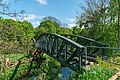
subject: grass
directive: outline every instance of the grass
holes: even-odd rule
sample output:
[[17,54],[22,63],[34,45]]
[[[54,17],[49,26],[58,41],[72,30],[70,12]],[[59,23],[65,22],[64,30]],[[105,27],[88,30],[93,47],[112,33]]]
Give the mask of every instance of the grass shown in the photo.
[[[18,54],[12,54],[0,55],[0,63],[1,61],[0,67],[1,65],[0,70],[1,74],[0,75],[0,80],[4,80],[4,75],[2,67],[3,69],[2,65],[3,67],[3,62],[2,57],[5,56],[6,60],[8,58],[10,62],[19,62],[17,61],[21,58],[24,58],[22,60],[28,59],[24,56],[28,54],[22,53]],[[7,66],[6,68],[6,72],[7,80],[9,80],[10,76],[12,75],[14,71],[16,66],[12,67]]]
[[[39,62],[33,61],[34,62],[29,62],[24,64],[20,64],[18,67],[18,65],[11,67],[7,66],[6,70],[7,80],[9,80],[13,74],[14,77],[13,80],[30,80],[30,79],[34,74],[35,79],[36,79],[38,78],[44,80],[42,79],[46,80],[50,79],[54,80],[54,78],[58,78],[57,79],[59,78],[55,75],[58,74],[58,70],[59,70],[58,68],[60,67],[60,63],[57,61],[53,59],[46,55],[44,55]],[[27,58],[31,58],[29,57],[24,57],[28,55],[24,53],[21,54],[10,54],[5,56],[5,57],[10,59],[11,62],[18,62],[19,60],[23,61],[21,60],[26,60]],[[4,74],[2,68],[1,69],[0,80],[4,80]],[[2,64],[1,62],[0,67]]]
[[6,58],[9,58],[11,62],[16,62],[21,58],[23,57],[27,59],[28,58],[24,57],[28,55],[25,53],[21,53],[17,54],[8,54],[7,53]]
[[[18,66],[10,67],[7,66],[7,72],[6,70],[7,76],[7,80],[9,80],[11,76],[12,76],[14,72],[15,74],[13,80],[30,80],[34,75],[35,80],[37,79],[46,80],[59,80],[59,72],[60,66],[61,66],[59,62],[50,57],[46,55],[44,55],[41,59],[40,57],[40,61],[35,62],[37,61],[30,62],[23,64],[22,64],[17,67]],[[99,65],[96,64],[92,66],[87,70],[82,73],[74,73],[70,76],[69,80],[107,80],[112,76],[118,71],[120,70],[120,66],[112,65],[108,63],[104,62],[103,63],[100,59],[100,61],[98,61]],[[24,57],[28,55],[25,53],[21,54],[11,54],[4,56],[7,58],[9,58],[11,62],[18,62],[20,60],[25,60],[29,58],[30,58],[30,56],[28,57]],[[2,70],[2,59],[0,57],[0,69],[1,73],[0,76],[0,80],[4,80],[4,74]],[[117,56],[116,58],[119,60],[119,59]],[[120,80],[119,78],[118,80]]]

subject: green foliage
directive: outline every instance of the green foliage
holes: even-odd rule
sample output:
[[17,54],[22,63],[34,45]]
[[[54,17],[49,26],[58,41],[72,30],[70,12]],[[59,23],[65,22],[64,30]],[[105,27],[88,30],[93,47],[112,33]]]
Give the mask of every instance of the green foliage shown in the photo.
[[72,29],[61,27],[59,23],[51,21],[52,20],[46,20],[42,21],[38,27],[37,27],[35,32],[35,36],[36,38],[39,34],[48,32],[60,34],[72,34]]
[[[97,0],[94,4],[94,1],[90,0],[88,0],[85,2],[86,6],[82,6],[82,9],[84,9],[83,13],[78,17],[77,25],[78,23],[80,28],[73,27],[73,33],[79,35],[85,36],[101,42],[107,46],[112,47],[117,47],[118,41],[117,43],[118,37],[118,33],[117,16],[118,6],[115,5],[118,5],[117,0],[99,0],[99,1]],[[84,25],[84,29],[83,27]]]
[[37,37],[39,34],[48,32],[55,33],[56,33],[56,27],[55,27],[53,22],[49,20],[46,20],[40,23],[40,24],[36,29],[35,33],[35,37]]
[[0,21],[0,52],[3,53],[7,54],[10,53],[14,53],[27,51],[30,47],[27,47],[31,45],[30,43],[32,43],[31,39],[33,38],[34,34],[34,29],[32,25],[30,25],[32,24],[26,21],[21,22],[19,21],[15,21],[11,19],[5,19],[1,18]]
[[[48,80],[59,80],[59,69],[61,65],[60,64],[60,63],[47,55],[44,55],[40,60],[42,61],[36,62],[37,61],[32,62],[32,66],[30,66],[31,62],[21,64],[17,69],[17,73],[16,73],[14,78],[12,79],[23,80],[30,80],[33,75],[34,75],[35,79]],[[89,67],[87,70],[82,73],[75,73],[73,72],[69,78],[69,80],[107,80],[116,73],[116,70],[117,72],[119,68],[120,70],[120,68],[117,67],[119,66],[112,65],[108,63],[104,62],[103,63],[100,59],[99,61],[99,65],[97,64],[94,65]],[[8,54],[7,53],[6,58],[9,58],[11,62],[14,62],[23,61],[31,57],[24,57],[28,55],[25,53],[21,54]],[[7,79],[9,80],[12,75],[13,74],[15,69],[16,69],[16,66],[10,67],[7,66]],[[3,72],[1,72],[0,77],[1,80],[3,80],[3,76],[4,76]],[[29,75],[26,75],[29,70],[30,69],[31,69],[29,73]],[[118,60],[118,56],[116,59]],[[36,65],[41,64],[38,66]],[[1,67],[1,63],[0,65]]]
[[[120,62],[120,57],[119,56],[115,57],[117,56],[113,57],[108,57],[110,58],[108,63],[106,60],[106,62],[104,61],[101,60],[103,59],[99,59],[98,62],[98,67],[105,68],[109,68],[110,70],[119,71],[120,71],[120,66],[112,63],[114,63],[120,64],[119,60]],[[110,61],[111,63],[109,63]]]
[[[60,63],[52,58],[46,55],[45,54],[42,58],[41,57],[39,62],[33,61],[21,64],[18,66],[18,65],[10,67],[8,65],[6,70],[7,75],[6,73],[7,77],[7,80],[9,80],[12,75],[16,72],[15,76],[14,76],[13,80],[30,80],[33,75],[34,75],[35,79],[50,80],[54,80],[56,78],[58,80],[58,76],[57,76],[59,72]],[[23,54],[8,54],[7,53],[6,58],[9,58],[10,60],[10,62],[14,62],[15,64],[15,62],[24,61],[28,59],[29,58],[33,58],[31,57],[25,53],[21,53]],[[4,72],[3,74],[2,69],[0,69],[1,70],[0,79],[3,80]],[[26,73],[30,70],[29,74]],[[1,63],[0,66],[2,65]]]
[[60,34],[72,34],[72,29],[66,28],[60,27],[62,28],[57,28],[57,32],[55,33]]
[[[81,73],[74,73],[70,76],[69,80],[108,80],[110,78],[119,71],[120,71],[120,66],[118,65],[113,64],[108,62],[106,62],[99,58],[100,59],[96,62],[98,63],[90,66],[87,66],[86,70]],[[119,63],[120,59],[120,57],[119,56],[117,57],[112,58],[114,57],[110,57],[110,62],[118,63],[119,65],[120,61]],[[118,80],[120,79],[119,77]]]
[[84,72],[82,73],[76,73],[72,74],[69,80],[107,80],[112,76],[114,75],[114,71],[109,69],[110,68],[102,68],[97,66],[93,66],[95,67],[92,67]]
[[81,35],[82,28],[81,30],[81,28],[77,28],[76,26],[74,27],[73,28],[73,34],[76,35]]
[[[5,57],[6,59],[9,59],[9,62],[15,63],[15,62],[18,62],[18,61],[20,58],[23,58],[23,59],[20,60],[25,60],[25,59],[28,59],[25,56],[27,56],[27,54],[26,53],[20,53],[20,54],[5,54]],[[6,67],[6,76],[7,76],[7,80],[9,80],[11,75],[12,75],[13,72],[14,72],[16,66],[12,66],[12,67],[10,67],[8,66]],[[4,80],[4,73],[3,73],[3,57],[2,56],[3,56],[3,54],[0,54],[0,66],[2,67],[0,68],[0,73],[2,73],[0,74],[0,78],[1,80]],[[24,57],[24,58],[23,57]]]

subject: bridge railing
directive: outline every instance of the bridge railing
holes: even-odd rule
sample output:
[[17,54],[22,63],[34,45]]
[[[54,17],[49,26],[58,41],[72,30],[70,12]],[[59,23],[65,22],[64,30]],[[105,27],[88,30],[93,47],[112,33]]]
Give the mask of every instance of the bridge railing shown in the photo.
[[[87,60],[87,55],[89,54],[87,52],[88,49],[96,48],[96,49],[104,49],[107,53],[105,55],[98,56],[99,58],[96,58],[96,62],[97,60],[101,60],[101,59],[106,62],[113,64],[113,65],[120,65],[120,48],[113,48],[113,47],[85,46],[85,50],[86,52],[85,52],[86,60]],[[100,59],[99,59],[100,58]]]
[[83,65],[83,58],[84,58],[83,56],[85,51],[85,47],[65,37],[57,34],[49,33],[43,33],[45,34],[41,34],[38,38],[37,41],[36,46],[39,50],[44,52],[55,59],[59,61],[64,65],[72,69],[77,71],[80,70]]
[[[92,46],[105,47],[105,45],[92,39],[81,36],[69,34],[65,34],[61,35],[64,36],[80,44],[84,46]],[[99,54],[103,55],[105,53],[104,49],[105,50],[104,48],[95,48],[89,49],[88,47],[87,52],[88,53],[92,54],[90,53],[94,54]]]

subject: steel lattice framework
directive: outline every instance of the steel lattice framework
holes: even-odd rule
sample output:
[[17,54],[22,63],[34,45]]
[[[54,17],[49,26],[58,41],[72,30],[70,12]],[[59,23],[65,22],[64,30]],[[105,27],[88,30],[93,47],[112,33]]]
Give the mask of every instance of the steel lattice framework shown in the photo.
[[[88,38],[82,37],[83,36],[67,35],[60,35],[52,33],[43,33],[45,34],[41,34],[38,38],[36,43],[36,47],[41,51],[44,52],[53,58],[57,60],[63,64],[63,65],[68,67],[76,71],[78,71],[82,69],[82,66],[85,66],[85,59],[89,59],[93,61],[95,60],[96,53],[103,54],[104,54],[104,49],[102,48],[103,49],[98,48],[96,49],[94,48],[90,50],[85,47],[85,46],[89,46],[91,45],[103,47],[104,45]],[[87,54],[87,58],[86,56]]]

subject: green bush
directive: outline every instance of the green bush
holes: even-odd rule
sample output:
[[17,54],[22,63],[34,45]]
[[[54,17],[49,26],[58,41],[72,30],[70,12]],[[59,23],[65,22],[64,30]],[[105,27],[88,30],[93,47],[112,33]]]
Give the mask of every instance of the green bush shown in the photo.
[[110,68],[104,68],[96,66],[92,67],[84,72],[82,73],[75,73],[70,76],[69,80],[108,80],[112,75],[113,77],[114,71],[109,69]]

